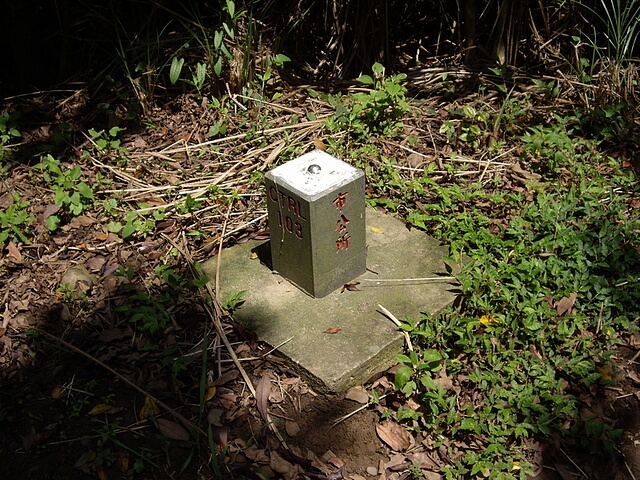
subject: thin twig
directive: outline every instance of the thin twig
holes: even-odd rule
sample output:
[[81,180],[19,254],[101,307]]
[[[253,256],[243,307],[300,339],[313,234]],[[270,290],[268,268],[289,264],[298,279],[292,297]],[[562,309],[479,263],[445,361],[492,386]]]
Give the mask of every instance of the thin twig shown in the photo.
[[182,415],[162,401],[150,393],[141,388],[106,364],[91,355],[68,342],[44,330],[38,329],[37,331],[48,338],[97,364],[114,375],[123,382],[146,397],[150,398],[158,405],[163,408],[184,424],[191,427],[206,438],[206,432],[197,425]]
[[[401,327],[402,323],[388,310],[384,306],[378,305],[379,308],[385,316],[387,316],[396,326]],[[412,344],[409,334],[406,331],[402,330],[401,331],[405,338],[409,351],[414,351]]]
[[[178,149],[168,150],[162,150],[162,154],[178,153],[196,149],[210,145],[224,143],[230,141],[242,139],[252,134],[246,132],[227,137],[215,139],[204,142],[194,145],[187,145]],[[270,128],[262,130],[261,133],[265,135],[277,133],[288,130],[300,129],[304,127],[312,126],[322,126],[326,118],[317,118],[319,119],[298,123],[296,124]],[[252,140],[256,140],[259,138],[257,137]]]
[[576,463],[561,447],[560,450],[565,456],[572,464],[584,477],[588,479],[589,477]]
[[[357,413],[365,409],[371,405],[373,404],[370,402],[365,403],[367,404],[362,405],[353,411],[341,417],[332,424],[331,427],[332,428],[336,426],[342,422],[346,420]],[[385,394],[379,398],[381,400],[387,396],[389,394]]]
[[376,283],[383,283],[400,284],[431,283],[448,283],[453,281],[457,281],[456,277],[450,276],[441,276],[437,277],[429,277],[413,278],[391,279],[370,279],[366,278],[362,279],[359,279],[360,281]]
[[636,480],[636,478],[629,466],[625,459],[624,463],[627,470],[632,479],[632,480]]

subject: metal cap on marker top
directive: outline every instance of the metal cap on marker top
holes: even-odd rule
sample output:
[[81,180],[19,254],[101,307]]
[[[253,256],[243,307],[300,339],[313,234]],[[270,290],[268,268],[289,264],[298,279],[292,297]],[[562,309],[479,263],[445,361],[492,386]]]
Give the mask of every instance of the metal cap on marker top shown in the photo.
[[275,271],[310,295],[316,297],[324,297],[364,273],[366,268],[364,172],[320,150],[315,150],[273,169],[266,174],[267,201],[271,244],[272,266]]

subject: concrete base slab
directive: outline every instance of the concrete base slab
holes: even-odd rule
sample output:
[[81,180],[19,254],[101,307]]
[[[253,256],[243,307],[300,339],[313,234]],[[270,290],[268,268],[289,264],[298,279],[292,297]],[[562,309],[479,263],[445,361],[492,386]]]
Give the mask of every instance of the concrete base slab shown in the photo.
[[[290,359],[299,372],[318,390],[337,392],[365,381],[373,374],[392,365],[396,354],[402,351],[403,337],[395,325],[379,311],[380,304],[400,320],[410,317],[417,320],[423,312],[435,313],[453,302],[459,292],[456,281],[446,280],[435,281],[422,279],[449,275],[444,259],[449,249],[422,232],[408,229],[401,221],[372,209],[367,209],[367,273],[356,279],[358,291],[338,290],[321,299],[312,298],[280,276],[272,272],[260,259],[268,262],[269,242],[258,245],[251,242],[226,249],[222,253],[220,272],[220,298],[246,290],[245,302],[234,314],[234,319],[256,333],[262,339]],[[213,258],[204,263],[204,273],[214,279],[218,258]]]

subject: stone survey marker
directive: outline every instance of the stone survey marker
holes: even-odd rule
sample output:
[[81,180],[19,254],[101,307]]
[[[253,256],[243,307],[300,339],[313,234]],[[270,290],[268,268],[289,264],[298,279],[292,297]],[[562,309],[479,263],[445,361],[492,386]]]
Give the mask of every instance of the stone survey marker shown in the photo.
[[363,172],[320,150],[314,150],[274,169],[266,174],[266,183],[272,264],[273,270],[313,297],[320,299],[366,272],[365,206],[364,191],[365,184]]

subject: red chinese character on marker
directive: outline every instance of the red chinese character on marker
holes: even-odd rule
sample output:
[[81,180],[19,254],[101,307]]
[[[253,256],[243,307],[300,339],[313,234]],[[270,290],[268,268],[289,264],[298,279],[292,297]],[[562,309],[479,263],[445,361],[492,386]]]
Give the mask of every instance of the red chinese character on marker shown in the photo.
[[338,196],[334,199],[332,203],[334,203],[337,209],[341,212],[342,212],[344,206],[346,205],[348,192],[343,192],[345,193],[338,193]]
[[345,233],[346,229],[347,231],[347,225],[351,222],[342,214],[340,219],[336,223],[336,231],[340,233]]
[[347,233],[338,238],[336,241],[336,252],[340,251],[341,250],[348,250],[349,246],[349,241],[352,237]]

